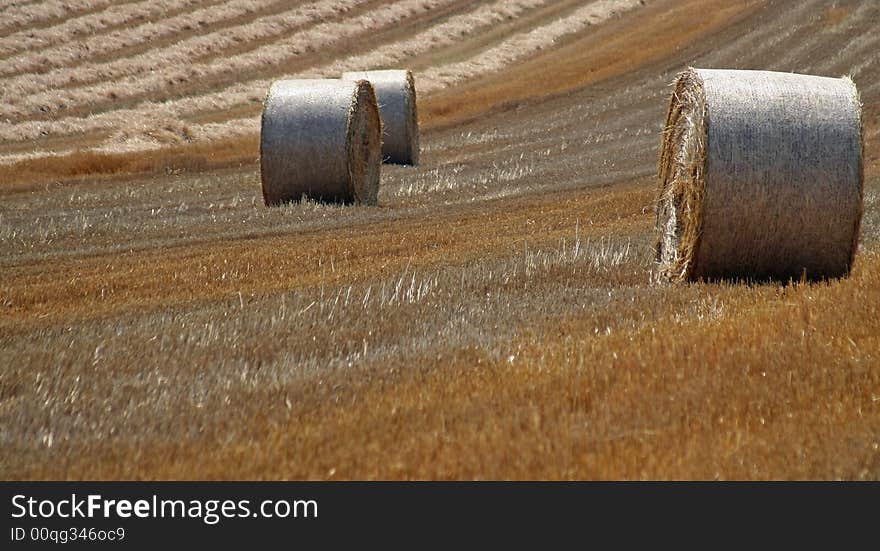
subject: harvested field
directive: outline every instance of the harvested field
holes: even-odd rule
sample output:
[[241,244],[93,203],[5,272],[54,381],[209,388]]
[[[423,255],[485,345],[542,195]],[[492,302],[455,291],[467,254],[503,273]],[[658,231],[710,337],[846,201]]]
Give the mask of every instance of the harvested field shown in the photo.
[[[0,479],[25,478],[475,478],[879,479],[880,473],[880,75],[880,5],[873,1],[527,0],[484,2],[446,0],[263,2],[59,2],[44,0],[24,4],[0,3],[0,384]],[[858,252],[849,278],[820,282],[651,285],[658,155],[672,81],[686,66],[770,70],[853,78],[864,105],[864,211]],[[280,78],[311,78],[385,67],[412,68],[418,86],[421,152],[419,167],[383,166],[377,207],[307,202],[266,209],[260,192],[259,116],[268,83]]]

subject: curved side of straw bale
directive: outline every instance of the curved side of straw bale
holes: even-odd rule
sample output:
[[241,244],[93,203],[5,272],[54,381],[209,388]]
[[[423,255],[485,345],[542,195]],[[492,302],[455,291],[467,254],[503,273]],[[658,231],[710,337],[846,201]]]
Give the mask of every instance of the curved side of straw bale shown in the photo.
[[417,165],[419,161],[419,135],[416,93],[413,75],[410,70],[377,70],[375,71],[353,72],[343,73],[342,78],[346,80],[366,79],[370,81],[375,90],[384,127],[382,150],[383,157],[388,162],[398,164]]
[[762,71],[688,69],[675,81],[660,152],[659,169],[660,192],[657,203],[655,279],[672,281],[729,278],[761,280],[816,279],[840,277],[849,274],[856,251],[862,210],[863,183],[861,106],[855,85],[851,80]]
[[303,196],[322,201],[375,204],[377,200],[381,159],[381,124],[374,89],[368,81],[320,80],[279,80],[270,85],[264,104],[261,123],[260,156],[262,189],[265,205],[274,205],[300,200]]

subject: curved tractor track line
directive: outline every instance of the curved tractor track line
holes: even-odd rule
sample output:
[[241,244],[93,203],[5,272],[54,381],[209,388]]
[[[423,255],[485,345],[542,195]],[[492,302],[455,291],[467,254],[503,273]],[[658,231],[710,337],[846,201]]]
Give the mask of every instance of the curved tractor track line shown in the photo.
[[[457,82],[485,71],[497,71],[515,60],[546,47],[557,39],[590,23],[596,16],[592,11],[597,5],[591,5],[578,10],[568,17],[506,39],[500,44],[470,59],[447,66],[432,67],[419,76],[420,90],[434,90],[449,82]],[[161,106],[148,105],[142,110],[137,108],[123,113],[124,120],[136,120],[140,117],[148,117],[159,110],[169,119],[193,116],[206,109],[221,111],[252,103],[259,99],[259,90],[269,84],[269,79],[235,85],[216,93],[180,99]],[[313,70],[285,76],[327,76],[346,69],[367,66],[372,63],[393,62],[403,59],[402,52],[412,55],[425,51],[427,44],[443,46],[443,34],[453,31],[440,25],[401,43],[388,44],[373,52],[339,61]],[[187,132],[191,139],[208,140],[251,135],[257,132],[256,116],[199,125],[188,125]],[[101,150],[137,151],[141,148],[153,149],[164,145],[153,141],[126,140],[125,144],[111,143]],[[112,113],[97,115],[94,119],[103,118],[105,122],[96,125],[88,124],[84,126],[94,131],[113,126]],[[7,157],[7,161],[26,157]],[[242,102],[242,96],[251,96]],[[600,1],[599,6],[608,4]],[[72,131],[81,131],[82,127]]]
[[[446,86],[477,76],[499,72],[509,65],[547,47],[563,36],[579,32],[589,25],[598,24],[627,10],[643,4],[638,0],[600,0],[556,21],[505,39],[499,44],[482,51],[463,61],[432,67],[417,75],[420,93],[430,93]],[[363,55],[339,61],[327,66],[307,72],[316,76],[330,75],[354,68],[396,63],[404,59],[427,51],[426,44],[439,47],[451,44],[440,37],[448,34],[444,32],[439,36],[416,35],[404,44],[390,44]],[[258,117],[247,117],[220,123],[213,123],[191,127],[196,134],[216,139],[223,139],[242,136],[258,132]],[[291,75],[292,78],[305,75]]]
[[[281,0],[259,0],[242,5],[240,0],[227,0],[222,3],[170,15],[163,19],[147,22],[131,28],[113,30],[105,34],[94,34],[77,41],[74,45],[66,44],[38,51],[27,52],[0,61],[0,74],[18,77],[22,84],[18,88],[19,93],[51,87],[67,87],[109,77],[108,73],[100,70],[114,63],[120,64],[138,55],[155,55],[163,49],[173,47],[180,49],[206,35],[220,36],[224,32],[235,31],[259,17],[275,17],[272,8],[290,8],[290,4]],[[289,11],[305,10],[308,6],[300,6]],[[125,56],[110,56],[119,51],[125,52]],[[11,79],[8,84],[15,87],[17,80]],[[173,39],[185,32],[180,41]],[[243,25],[241,18],[251,18]]]
[[644,4],[644,0],[600,0],[575,11],[569,16],[534,29],[526,33],[518,34],[506,39],[499,44],[466,60],[450,64],[431,67],[420,75],[421,88],[428,92],[453,84],[480,74],[488,74],[500,71],[508,65],[549,47],[555,42],[565,36],[580,32],[592,25],[598,24]]
[[40,2],[45,0],[0,0],[0,16],[4,15],[4,12],[9,9],[29,5]]
[[[36,76],[24,75],[20,78],[8,80],[4,85],[6,102],[1,108],[12,118],[43,112],[52,113],[60,109],[113,103],[168,90],[169,84],[199,80],[218,74],[239,75],[249,69],[271,66],[291,57],[368,32],[400,23],[410,16],[436,9],[457,0],[406,0],[342,21],[322,21],[338,12],[341,6],[350,8],[369,0],[350,0],[342,3],[325,0],[311,5],[309,9],[297,9],[275,16],[268,16],[233,30],[215,32],[178,43],[168,47],[123,60],[91,65]],[[224,48],[239,45],[242,41],[263,40],[277,36],[277,41],[258,45],[254,50],[227,57],[220,57],[207,62],[193,62],[194,57],[221,53]],[[31,96],[35,89],[55,86],[84,73],[90,75],[88,80],[101,81],[96,84],[51,91]],[[284,35],[289,31],[297,31],[289,36]]]
[[[205,2],[198,0],[145,0],[131,5],[114,5],[101,12],[92,13],[76,18],[66,20],[54,26],[37,29],[26,29],[0,38],[0,74],[12,74],[32,70],[43,72],[49,69],[62,66],[69,61],[78,61],[113,51],[112,45],[103,43],[128,34],[136,34],[141,27],[152,26],[160,29],[178,19],[188,20],[191,25],[199,23],[200,17],[209,16],[218,11],[218,4],[205,6]],[[223,4],[237,5],[239,0],[224,0]],[[154,32],[149,38],[162,35]],[[138,27],[129,26],[137,21]],[[172,32],[175,27],[171,26],[167,32]],[[194,11],[186,11],[195,6]],[[74,45],[76,50],[70,51]]]
[[[224,48],[278,36],[290,30],[294,30],[365,3],[370,0],[345,0],[338,2],[327,0],[318,0],[309,4],[282,11],[236,27],[213,29],[206,34],[191,35],[179,41],[125,58],[101,62],[87,62],[70,67],[62,67],[40,74],[23,74],[5,79],[2,97],[9,101],[19,96],[48,89],[65,87],[71,93],[87,86],[77,86],[122,77],[131,77],[159,69],[168,70],[167,64],[184,63],[201,56],[222,53]],[[117,39],[111,39],[104,47],[126,46],[133,39],[147,39],[155,29],[151,26],[146,25],[134,29]],[[245,12],[233,8],[234,15],[238,16]]]
[[[89,117],[74,117],[52,121],[33,121],[4,127],[4,123],[0,123],[0,134],[12,138],[25,136],[24,128],[30,127],[31,136],[37,136],[46,131],[53,133],[64,132],[77,133],[111,128],[125,120],[130,122],[140,120],[139,114],[148,118],[160,115],[166,117],[178,117],[188,113],[196,113],[206,108],[215,109],[261,100],[265,88],[274,78],[235,84],[208,94],[179,99],[158,106],[149,103],[136,108],[109,112]],[[480,28],[531,6],[542,4],[543,0],[523,0],[519,2],[500,2],[479,8],[472,16],[465,14],[451,17],[436,27],[436,35],[442,36],[452,29],[462,30],[462,23],[468,22],[472,29]],[[431,43],[425,43],[422,47],[430,47]],[[374,19],[373,15],[364,19]]]
[[[38,28],[51,26],[71,17],[76,17],[94,12],[98,12],[114,4],[114,0],[50,0],[43,3],[32,5],[24,5],[7,10],[0,22],[0,37],[10,34],[9,30],[23,27]],[[132,0],[124,4],[134,3]]]
[[[518,2],[501,2],[481,7],[470,13],[457,15],[400,43],[392,43],[379,48],[372,53],[353,57],[317,69],[277,78],[304,76],[329,76],[341,71],[366,66],[371,63],[392,62],[401,59],[401,52],[410,55],[458,42],[463,34],[468,34],[516,15],[527,9],[532,9],[544,4],[545,0],[523,0]],[[109,112],[84,119],[69,119],[74,125],[72,132],[103,129],[109,125],[98,121],[114,118],[117,113],[122,115],[124,120],[138,120],[136,114],[154,116],[159,108],[166,117],[174,118],[196,113],[205,108],[214,109],[223,109],[260,99],[263,89],[274,79],[267,79],[244,83],[240,83],[206,95],[180,99],[158,106],[152,104],[120,113]],[[53,130],[64,124],[63,120],[48,124]],[[47,127],[40,125],[38,132]],[[16,129],[22,129],[21,122]]]

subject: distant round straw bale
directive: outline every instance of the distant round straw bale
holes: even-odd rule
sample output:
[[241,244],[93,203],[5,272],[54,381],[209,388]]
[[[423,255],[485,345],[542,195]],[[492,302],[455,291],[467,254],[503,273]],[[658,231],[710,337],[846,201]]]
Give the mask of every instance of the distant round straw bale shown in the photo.
[[846,276],[850,271],[857,246],[862,209],[863,183],[861,106],[855,84],[848,78],[841,79],[761,71],[687,69],[675,81],[660,152],[659,169],[660,190],[657,205],[655,275],[658,280],[713,280],[722,278],[759,280],[818,279]]
[[412,73],[407,70],[377,70],[375,71],[353,72],[343,73],[342,78],[348,80],[364,79],[369,80],[375,89],[383,124],[383,136],[382,153],[386,162],[409,165],[417,165],[419,160],[419,134],[415,85]]
[[375,204],[377,200],[381,159],[381,124],[374,90],[368,81],[319,80],[282,80],[274,82],[267,93],[262,114],[260,148],[262,190],[265,204],[271,205],[300,200],[303,196],[322,201]]

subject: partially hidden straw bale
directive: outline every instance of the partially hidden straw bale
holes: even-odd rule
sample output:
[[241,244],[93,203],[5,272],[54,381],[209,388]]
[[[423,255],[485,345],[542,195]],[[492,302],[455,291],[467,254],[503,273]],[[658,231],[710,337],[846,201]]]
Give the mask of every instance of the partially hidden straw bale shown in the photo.
[[370,81],[375,90],[383,124],[383,135],[382,154],[386,162],[408,165],[417,165],[419,160],[419,134],[415,85],[412,73],[407,70],[376,70],[374,71],[352,72],[343,73],[342,78],[348,80],[364,79]]
[[375,204],[377,200],[381,159],[381,124],[374,90],[368,81],[319,80],[282,80],[274,82],[267,93],[262,114],[260,148],[262,190],[265,203],[271,205],[300,200],[303,196],[322,201]]
[[832,78],[761,71],[687,69],[675,81],[660,152],[659,170],[660,190],[657,205],[655,275],[658,280],[711,280],[720,278],[762,280],[816,279],[840,277],[850,272],[857,246],[862,208],[863,184],[861,107],[854,82],[847,78]]

